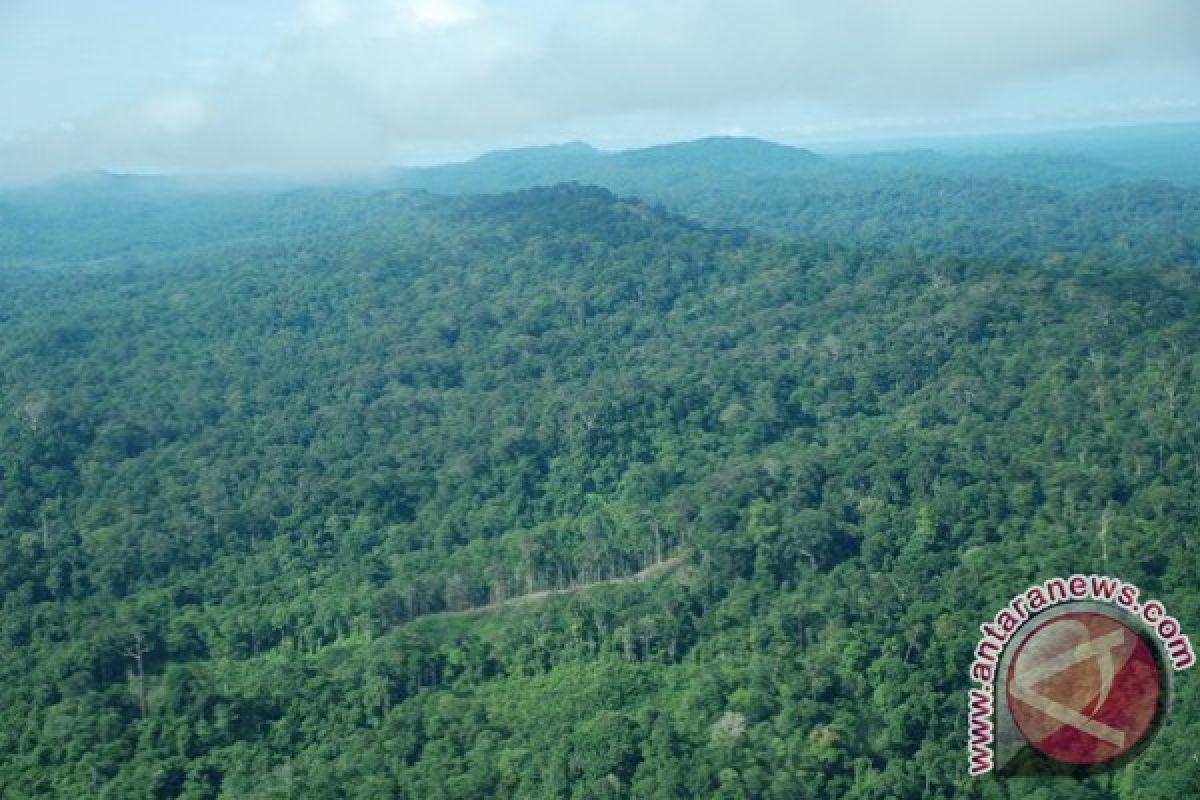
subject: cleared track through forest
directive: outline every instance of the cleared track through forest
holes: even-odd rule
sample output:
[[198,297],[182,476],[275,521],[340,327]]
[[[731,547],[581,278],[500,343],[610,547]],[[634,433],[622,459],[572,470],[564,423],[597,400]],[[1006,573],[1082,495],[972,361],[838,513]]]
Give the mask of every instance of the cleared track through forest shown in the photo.
[[683,553],[655,563],[635,573],[594,582],[559,588],[547,589],[514,596],[503,600],[459,610],[440,611],[413,617],[407,624],[418,620],[441,617],[459,617],[483,615],[502,608],[515,605],[536,602],[555,596],[572,594],[610,585],[639,583],[679,567],[687,559]]

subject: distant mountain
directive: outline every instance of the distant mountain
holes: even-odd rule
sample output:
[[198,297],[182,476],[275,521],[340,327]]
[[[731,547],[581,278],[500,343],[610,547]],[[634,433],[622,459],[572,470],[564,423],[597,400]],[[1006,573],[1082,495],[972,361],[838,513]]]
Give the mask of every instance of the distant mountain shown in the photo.
[[454,194],[507,191],[567,181],[594,183],[627,192],[653,194],[665,184],[721,181],[726,187],[748,181],[877,179],[908,175],[945,178],[1003,180],[1070,191],[1085,190],[1147,178],[1145,172],[1121,168],[1098,157],[1068,152],[1043,152],[1030,148],[1022,152],[951,153],[925,148],[821,156],[812,151],[748,137],[713,137],[692,141],[607,153],[580,142],[490,153],[464,163],[398,171],[396,179],[401,186]]
[[1050,253],[1163,254],[1163,258],[1192,259],[1200,247],[1200,192],[1146,180],[1087,155],[1033,153],[950,155],[930,150],[825,157],[806,150],[750,138],[719,137],[616,153],[603,153],[581,144],[494,153],[464,164],[400,171],[396,177],[398,185],[447,194],[501,192],[571,181],[602,186],[622,195],[641,198],[714,227],[738,226],[780,235],[889,247],[903,241],[939,254],[985,254],[991,258],[1039,260]]
[[[352,228],[420,198],[419,190],[446,195],[496,194],[565,183],[598,186],[624,197],[640,199],[710,227],[751,229],[775,235],[881,247],[917,245],[932,255],[970,255],[1035,261],[1061,253],[1127,258],[1131,263],[1148,256],[1190,264],[1200,250],[1200,191],[1161,181],[1150,181],[1091,156],[1044,152],[953,154],[927,150],[832,156],[752,138],[716,137],[622,152],[603,152],[580,142],[491,153],[465,163],[398,171],[381,184],[333,189],[231,191],[239,184],[197,183],[192,179],[86,174],[19,191],[0,192],[0,266],[97,263],[114,256],[126,257],[221,242],[301,238]],[[376,193],[389,198],[384,202],[367,202]]]
[[834,169],[829,162],[810,151],[749,137],[712,137],[689,142],[668,144],[613,154],[613,163],[624,169],[652,168],[703,171],[718,171],[746,176],[810,175]]
[[951,156],[1023,157],[1028,154],[1064,159],[1081,158],[1103,163],[1122,172],[1124,180],[1157,179],[1192,187],[1200,186],[1200,122],[1106,127],[1017,134],[1001,134],[966,136],[901,138],[860,142],[831,142],[815,148],[820,152],[831,155],[862,155],[873,153],[921,150],[931,150]]
[[842,157],[838,162],[855,168],[888,173],[903,173],[960,178],[979,178],[1007,180],[1067,190],[1086,190],[1136,179],[1134,174],[1098,159],[1079,155],[1030,152],[1024,153],[952,156],[929,148],[905,151],[884,152]]
[[401,180],[405,184],[440,190],[447,193],[473,193],[480,187],[490,191],[500,191],[561,182],[563,177],[576,174],[583,165],[602,157],[602,153],[584,142],[574,142],[565,144],[524,148],[487,153],[469,162],[413,171],[415,175],[425,176],[415,181]]
[[491,153],[466,163],[398,171],[398,184],[443,193],[499,192],[572,180],[634,191],[655,187],[655,180],[693,180],[700,176],[728,180],[843,177],[864,172],[950,178],[1003,180],[1069,191],[1084,191],[1114,184],[1153,179],[1200,188],[1200,124],[1175,124],[1065,131],[1034,134],[883,140],[873,144],[835,143],[815,148],[818,152],[747,137],[716,137],[620,152],[602,152],[582,142]]
[[560,144],[537,146],[490,152],[480,156],[471,162],[478,165],[511,166],[518,166],[522,164],[540,165],[556,160],[568,160],[602,155],[602,151],[584,142],[576,141]]
[[454,194],[507,191],[568,181],[592,183],[635,193],[650,190],[662,182],[762,179],[775,176],[799,177],[830,173],[838,168],[810,151],[750,138],[715,137],[694,141],[612,153],[602,152],[582,143],[494,152],[465,163],[398,171],[396,178],[400,186]]

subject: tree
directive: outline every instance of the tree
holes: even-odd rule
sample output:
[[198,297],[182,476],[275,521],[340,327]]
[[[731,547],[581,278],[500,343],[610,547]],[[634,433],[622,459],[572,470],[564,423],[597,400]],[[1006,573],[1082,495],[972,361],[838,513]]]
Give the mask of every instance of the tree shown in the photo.
[[118,653],[131,661],[132,667],[132,677],[135,682],[135,695],[137,699],[141,716],[144,720],[148,714],[147,691],[145,675],[145,658],[154,648],[145,631],[138,629],[132,629],[120,636],[115,646]]

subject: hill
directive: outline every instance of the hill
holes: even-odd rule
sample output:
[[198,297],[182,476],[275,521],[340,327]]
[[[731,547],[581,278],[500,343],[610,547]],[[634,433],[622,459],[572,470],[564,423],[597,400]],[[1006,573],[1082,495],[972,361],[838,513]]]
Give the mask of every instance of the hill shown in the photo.
[[[914,247],[924,254],[1031,260],[1067,255],[1104,261],[1191,263],[1200,251],[1200,189],[1138,177],[1143,173],[1114,167],[1093,157],[1050,152],[946,154],[929,150],[823,157],[804,150],[748,138],[718,137],[618,153],[603,153],[581,143],[492,153],[467,163],[399,172],[384,181],[389,185],[451,195],[498,193],[568,182],[602,186],[621,195],[639,198],[713,228],[740,227],[781,237],[808,237],[859,247]],[[71,177],[48,186],[0,193],[0,268],[104,265],[206,246],[252,245],[321,232],[332,236],[355,229],[391,211],[378,201],[375,187],[281,190],[248,183],[95,174]],[[392,193],[393,202],[417,203],[419,195]]]
[[1133,263],[1149,252],[1188,262],[1200,251],[1200,190],[1144,179],[1092,158],[1059,154],[978,155],[954,157],[928,151],[825,158],[803,150],[752,139],[716,138],[617,153],[598,153],[594,150],[542,148],[495,154],[464,164],[404,171],[395,176],[399,185],[452,194],[507,191],[568,181],[600,185],[620,194],[640,197],[711,226],[740,226],[784,237],[812,237],[859,246],[916,246],[926,253],[1032,259],[1060,253],[1110,260],[1114,254]]
[[822,144],[819,151],[841,155],[889,151],[934,150],[951,156],[974,160],[978,158],[1006,160],[1032,154],[1078,163],[1082,160],[1109,165],[1108,170],[1118,169],[1130,180],[1162,180],[1193,188],[1200,186],[1200,124],[1185,122],[1060,130],[1043,132],[876,140],[868,142],[845,142]]

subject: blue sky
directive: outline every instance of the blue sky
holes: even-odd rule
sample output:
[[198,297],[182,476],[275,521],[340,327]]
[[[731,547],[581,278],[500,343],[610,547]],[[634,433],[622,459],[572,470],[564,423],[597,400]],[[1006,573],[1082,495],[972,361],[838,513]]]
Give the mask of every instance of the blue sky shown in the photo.
[[128,102],[151,90],[178,83],[212,83],[229,75],[238,65],[252,62],[284,37],[293,23],[297,5],[291,0],[211,0],[189,3],[154,0],[115,0],[111,2],[47,0],[3,0],[0,4],[0,75],[0,103],[6,112],[0,116],[0,140],[79,119],[115,103]]
[[1200,119],[1200,3],[1189,0],[839,0],[830,3],[783,0],[208,0],[204,2],[0,0],[0,180],[12,183],[83,169],[185,172],[267,172],[321,176],[368,172],[387,164],[420,163],[463,157],[491,148],[578,139],[613,149],[714,134],[756,135],[792,143],[845,138],[1009,131]]

